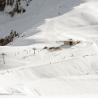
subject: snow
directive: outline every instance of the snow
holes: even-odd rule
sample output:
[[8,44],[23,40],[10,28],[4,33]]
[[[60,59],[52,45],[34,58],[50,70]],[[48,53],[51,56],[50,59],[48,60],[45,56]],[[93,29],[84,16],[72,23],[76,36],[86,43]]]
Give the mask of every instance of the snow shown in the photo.
[[[49,95],[55,95],[78,94],[98,94],[98,61],[97,63],[98,55],[98,17],[97,11],[98,4],[98,0],[39,0],[32,0],[28,8],[26,13],[22,15],[17,15],[12,18],[5,14],[1,12],[0,15],[0,37],[2,38],[10,33],[11,29],[15,30],[21,34],[20,38],[15,38],[13,42],[10,43],[6,46],[0,46],[0,94],[6,94],[11,95],[15,94],[28,95],[38,96]],[[69,39],[78,40],[80,41],[80,43],[71,47],[67,46],[63,47],[59,50],[51,52],[43,47],[59,47],[65,43],[62,42]],[[5,53],[4,57],[5,63],[4,65],[2,53]]]

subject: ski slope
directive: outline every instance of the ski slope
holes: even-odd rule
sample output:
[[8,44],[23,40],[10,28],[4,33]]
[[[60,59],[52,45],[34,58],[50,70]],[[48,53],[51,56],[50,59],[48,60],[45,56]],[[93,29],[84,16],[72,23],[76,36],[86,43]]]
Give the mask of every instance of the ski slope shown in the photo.
[[[55,95],[78,94],[97,94],[98,92],[98,61],[97,63],[98,55],[98,17],[98,1],[96,0],[39,0],[32,0],[28,8],[26,13],[22,15],[17,15],[12,18],[5,14],[0,12],[0,36],[1,38],[9,34],[12,29],[17,31],[22,35],[18,38],[15,38],[13,42],[10,43],[6,46],[0,46],[0,95],[17,95],[15,94],[26,95],[40,96],[49,95]],[[63,45],[63,41],[68,40],[68,39],[79,40],[80,43],[71,47],[67,46],[62,47],[60,50],[56,50],[52,52],[43,47],[57,47]],[[4,63],[2,53],[5,53],[4,57],[5,63]]]

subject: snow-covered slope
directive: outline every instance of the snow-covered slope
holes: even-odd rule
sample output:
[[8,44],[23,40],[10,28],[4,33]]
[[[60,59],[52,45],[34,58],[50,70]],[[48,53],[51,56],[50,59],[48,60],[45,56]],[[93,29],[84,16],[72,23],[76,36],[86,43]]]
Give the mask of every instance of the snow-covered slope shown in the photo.
[[[26,94],[39,95],[37,96],[44,95],[53,95],[78,94],[83,94],[88,93],[86,94],[98,93],[98,88],[97,90],[98,85],[97,81],[98,77],[98,61],[97,63],[98,55],[98,26],[97,28],[98,22],[98,0],[39,0],[32,0],[29,7],[28,6],[26,14],[16,16],[12,18],[8,16],[0,14],[0,37],[6,36],[10,31],[12,29],[17,31],[21,33],[21,37],[14,39],[14,41],[6,46],[0,47],[0,94]],[[51,52],[43,47],[55,47],[62,46],[64,41],[69,39],[80,40],[80,43],[76,45],[71,47],[67,46],[61,48],[60,50]],[[5,53],[4,58],[4,62],[2,53]]]
[[[77,6],[78,5],[83,1],[79,0],[60,0],[62,1],[56,0],[41,0],[39,3],[39,0],[32,0],[32,1],[29,6],[29,7],[26,8],[27,12],[26,10],[26,13],[21,16],[19,15],[13,18],[12,18],[8,16],[0,14],[2,15],[0,15],[1,19],[0,24],[1,24],[0,31],[3,33],[7,32],[7,34],[9,29],[9,33],[11,29],[12,29],[16,30],[20,32],[26,31],[30,29],[35,27],[35,28],[41,24],[43,24],[44,23],[46,19],[55,17],[61,15],[62,15],[67,12],[73,9],[73,7]],[[6,29],[3,27],[6,26]]]

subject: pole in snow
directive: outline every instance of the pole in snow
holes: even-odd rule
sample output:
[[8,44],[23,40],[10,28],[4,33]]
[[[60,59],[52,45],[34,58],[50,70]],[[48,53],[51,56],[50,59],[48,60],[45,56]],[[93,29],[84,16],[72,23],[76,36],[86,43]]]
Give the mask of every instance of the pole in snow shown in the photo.
[[36,48],[33,48],[34,52],[35,55],[36,52]]
[[3,62],[5,65],[5,55],[7,54],[3,53],[1,54],[2,56]]

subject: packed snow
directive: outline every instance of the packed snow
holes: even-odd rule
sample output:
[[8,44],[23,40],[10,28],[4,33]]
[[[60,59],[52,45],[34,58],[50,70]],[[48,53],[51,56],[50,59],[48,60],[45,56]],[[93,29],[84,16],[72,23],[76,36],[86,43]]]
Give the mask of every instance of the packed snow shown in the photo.
[[[16,37],[12,42],[5,46],[0,46],[0,95],[15,95],[13,94],[38,96],[49,95],[55,95],[78,94],[97,94],[98,92],[98,55],[98,13],[98,0],[39,0],[32,0],[29,7],[27,7],[27,12],[21,15],[17,15],[12,18],[4,12],[0,12],[0,39],[8,35],[12,29],[20,33],[20,38]],[[81,42],[72,46],[64,45],[64,41],[68,40],[71,39],[75,41],[79,40]],[[60,47],[56,50],[52,51],[44,47]]]

